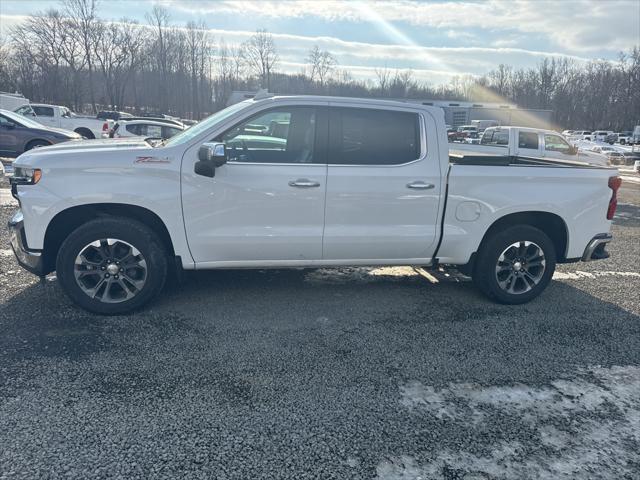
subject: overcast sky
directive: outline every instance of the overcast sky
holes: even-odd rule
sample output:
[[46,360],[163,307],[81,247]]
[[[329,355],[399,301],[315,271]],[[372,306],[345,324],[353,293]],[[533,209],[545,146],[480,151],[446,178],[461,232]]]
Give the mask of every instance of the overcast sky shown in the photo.
[[[316,44],[333,53],[342,68],[347,69],[357,78],[373,78],[375,67],[412,69],[416,77],[434,84],[446,82],[454,75],[483,74],[502,63],[517,67],[534,65],[546,56],[569,56],[581,61],[598,58],[615,60],[619,52],[640,44],[640,0],[541,0],[431,1],[391,0],[375,2],[303,0],[257,1],[225,0],[100,0],[99,15],[112,21],[125,17],[145,23],[145,13],[157,3],[167,6],[173,24],[183,25],[190,20],[203,20],[216,39],[224,38],[227,43],[237,43],[246,40],[257,28],[264,28],[273,33],[280,56],[279,70],[299,71],[310,48]],[[0,33],[6,34],[23,16],[59,6],[57,1],[27,0],[0,0]]]

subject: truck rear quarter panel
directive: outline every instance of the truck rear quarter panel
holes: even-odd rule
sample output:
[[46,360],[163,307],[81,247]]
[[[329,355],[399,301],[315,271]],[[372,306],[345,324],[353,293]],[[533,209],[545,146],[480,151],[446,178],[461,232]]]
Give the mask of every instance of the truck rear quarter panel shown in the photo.
[[448,197],[445,215],[443,241],[438,256],[440,263],[466,264],[477,250],[485,234],[494,222],[507,215],[522,212],[546,212],[558,215],[565,223],[567,230],[567,252],[556,252],[569,258],[581,257],[588,242],[598,233],[605,233],[610,230],[611,222],[605,218],[612,191],[608,186],[608,178],[616,174],[615,170],[605,169],[534,166],[512,166],[452,165],[449,177]]

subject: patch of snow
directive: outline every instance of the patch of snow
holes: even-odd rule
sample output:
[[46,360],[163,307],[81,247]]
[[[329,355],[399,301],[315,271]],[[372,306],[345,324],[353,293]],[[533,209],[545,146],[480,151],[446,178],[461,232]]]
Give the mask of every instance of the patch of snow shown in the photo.
[[502,386],[484,386],[469,383],[451,384],[444,388],[437,388],[414,381],[401,386],[399,404],[410,414],[417,411],[453,422],[460,428],[491,430],[493,415],[508,416],[521,423],[523,428],[534,433],[531,441],[540,445],[532,447],[516,441],[507,442],[498,436],[489,454],[481,456],[465,451],[453,451],[447,448],[426,452],[419,462],[415,457],[403,455],[382,460],[377,467],[377,480],[434,479],[451,478],[451,471],[457,474],[456,478],[533,478],[546,479],[569,478],[629,478],[639,472],[633,470],[640,462],[640,451],[632,447],[640,442],[640,366],[617,366],[612,368],[595,367],[579,371],[571,378],[561,378],[543,386],[529,386],[522,384]]

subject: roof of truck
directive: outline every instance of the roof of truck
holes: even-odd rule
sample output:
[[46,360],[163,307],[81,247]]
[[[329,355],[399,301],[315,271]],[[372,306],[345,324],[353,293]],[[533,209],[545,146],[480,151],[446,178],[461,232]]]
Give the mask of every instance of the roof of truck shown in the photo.
[[244,101],[248,102],[291,101],[310,102],[308,103],[321,102],[329,102],[359,104],[379,105],[426,110],[443,111],[438,107],[428,106],[408,101],[391,100],[374,98],[351,97],[331,96],[301,95],[271,95],[255,98]]
[[539,133],[539,132],[551,134],[560,135],[560,133],[556,131],[547,129],[539,128],[528,127],[514,126],[494,126],[486,128],[485,131],[490,130],[503,130],[512,129],[516,128],[522,131],[526,131]]

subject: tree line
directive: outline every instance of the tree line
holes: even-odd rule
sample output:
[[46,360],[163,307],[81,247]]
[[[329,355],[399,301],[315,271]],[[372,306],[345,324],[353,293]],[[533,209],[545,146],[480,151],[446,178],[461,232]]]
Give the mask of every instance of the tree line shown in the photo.
[[0,91],[20,92],[32,101],[64,104],[77,111],[95,112],[100,109],[116,109],[139,113],[168,113],[182,117],[199,119],[226,106],[232,91],[265,88],[276,94],[319,94],[345,96],[508,102],[527,108],[554,110],[554,123],[563,128],[607,129],[624,130],[640,123],[640,47],[634,46],[615,62],[605,61],[578,62],[568,58],[545,58],[536,67],[516,69],[503,64],[481,77],[466,76],[454,77],[449,84],[436,86],[417,80],[412,70],[397,70],[384,67],[375,69],[374,78],[367,80],[354,79],[346,69],[341,68],[333,54],[316,46],[307,55],[304,68],[296,74],[278,71],[279,57],[274,37],[265,30],[258,30],[247,42],[232,45],[211,36],[203,22],[190,22],[182,26],[172,25],[169,12],[158,4],[148,12],[144,25],[124,18],[116,22],[103,20],[98,14],[99,0],[62,0],[59,8],[31,15],[12,29],[8,37],[0,40]]

